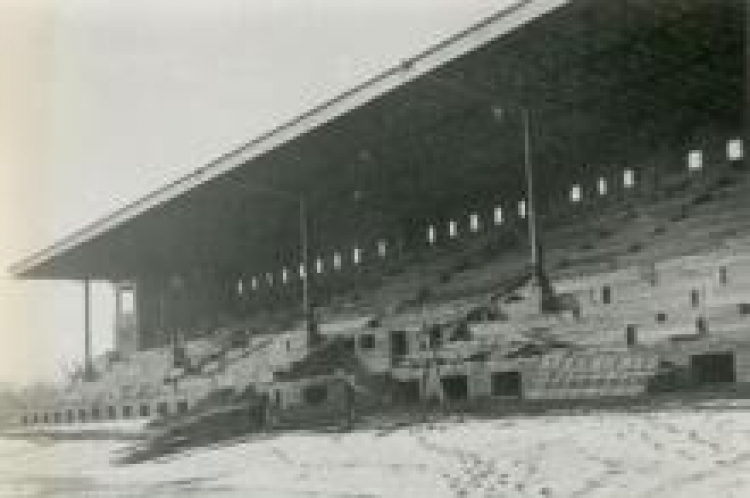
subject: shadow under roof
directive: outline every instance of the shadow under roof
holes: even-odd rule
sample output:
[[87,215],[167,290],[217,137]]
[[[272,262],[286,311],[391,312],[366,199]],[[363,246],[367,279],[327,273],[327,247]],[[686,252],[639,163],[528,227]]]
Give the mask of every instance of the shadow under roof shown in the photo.
[[[541,199],[549,198],[572,177],[589,175],[589,165],[639,160],[662,142],[677,143],[699,129],[737,130],[744,127],[746,14],[743,0],[518,0],[494,15],[234,150],[192,173],[99,220],[13,266],[10,271],[19,278],[119,280],[209,268],[231,274],[275,269],[299,261],[296,204],[255,190],[264,186],[305,197],[310,207],[314,253],[324,253],[397,231],[403,234],[431,220],[523,195],[522,151],[514,107],[530,108],[534,119],[534,155]],[[508,117],[500,124],[492,111],[500,106]]]

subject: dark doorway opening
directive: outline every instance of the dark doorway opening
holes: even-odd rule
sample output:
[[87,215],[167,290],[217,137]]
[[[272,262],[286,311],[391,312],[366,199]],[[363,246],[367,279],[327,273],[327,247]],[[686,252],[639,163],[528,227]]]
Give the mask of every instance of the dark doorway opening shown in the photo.
[[492,374],[491,380],[492,396],[521,397],[522,389],[521,374],[517,371],[510,371],[506,372],[497,372]]
[[392,359],[396,359],[408,354],[408,341],[407,337],[406,332],[402,331],[392,331],[390,334],[391,355]]
[[700,384],[719,383],[728,383],[735,382],[736,377],[735,372],[735,358],[733,353],[708,353],[691,356],[690,364],[695,381]]
[[442,378],[441,381],[445,396],[451,401],[460,401],[468,399],[468,377],[465,375],[450,375]]
[[413,404],[418,402],[420,398],[419,380],[407,380],[405,381],[397,381],[394,390],[394,402],[402,404]]
[[439,326],[433,326],[429,331],[429,343],[431,348],[440,348],[442,345],[442,332]]

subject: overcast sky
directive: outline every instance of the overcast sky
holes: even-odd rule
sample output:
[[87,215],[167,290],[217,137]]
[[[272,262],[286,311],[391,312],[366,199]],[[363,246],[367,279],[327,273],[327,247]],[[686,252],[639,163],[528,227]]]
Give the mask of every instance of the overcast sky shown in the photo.
[[[82,290],[80,284],[65,282],[14,282],[3,275],[9,264],[89,222],[208,161],[218,155],[501,8],[511,0],[133,0],[0,0],[0,267],[0,381],[27,382],[56,377],[65,363],[81,358],[83,346]],[[106,285],[96,287],[94,309],[94,346],[97,353],[112,347],[112,296]]]

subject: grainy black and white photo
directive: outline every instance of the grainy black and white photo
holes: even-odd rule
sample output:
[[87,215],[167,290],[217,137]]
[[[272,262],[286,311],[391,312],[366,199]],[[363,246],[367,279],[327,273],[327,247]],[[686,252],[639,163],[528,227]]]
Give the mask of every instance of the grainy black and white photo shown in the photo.
[[366,498],[742,498],[750,496],[750,175],[748,152],[748,0],[0,0],[0,498]]

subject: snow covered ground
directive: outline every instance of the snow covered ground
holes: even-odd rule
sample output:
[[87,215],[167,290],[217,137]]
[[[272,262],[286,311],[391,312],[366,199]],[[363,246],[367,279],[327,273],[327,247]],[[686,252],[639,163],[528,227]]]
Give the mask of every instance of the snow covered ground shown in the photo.
[[131,442],[116,441],[0,439],[0,497],[158,497],[197,496],[220,497],[505,497],[743,497],[750,496],[750,401],[704,404],[700,409],[675,409],[644,413],[568,413],[489,420],[446,420],[438,423],[413,425],[393,430],[372,429],[343,434],[302,432],[250,437],[213,447],[196,449],[137,464],[124,465],[115,463]]

